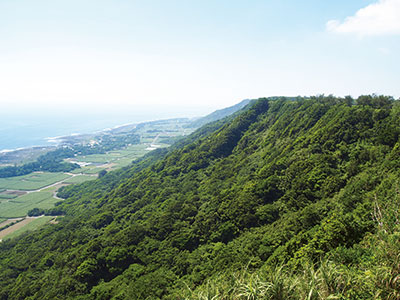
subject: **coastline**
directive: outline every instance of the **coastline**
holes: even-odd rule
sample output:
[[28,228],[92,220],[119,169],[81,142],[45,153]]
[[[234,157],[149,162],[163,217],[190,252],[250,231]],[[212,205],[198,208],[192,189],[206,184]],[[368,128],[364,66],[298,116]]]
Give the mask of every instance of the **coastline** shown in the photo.
[[30,146],[17,148],[13,149],[6,149],[0,150],[0,155],[8,154],[10,153],[22,151],[26,151],[34,149],[40,149],[53,148],[56,146],[54,145],[33,145],[35,146]]
[[116,126],[94,131],[90,133],[72,133],[64,135],[43,138],[44,143],[41,145],[35,145],[23,147],[20,147],[12,149],[0,149],[0,155],[10,154],[11,152],[26,151],[36,149],[42,149],[58,147],[61,144],[70,138],[77,138],[85,136],[90,136],[103,133],[104,132],[108,132],[125,127],[130,126],[136,126],[141,123],[124,123]]
[[38,144],[30,146],[14,148],[15,149],[0,149],[0,159],[5,157],[9,155],[11,156],[19,152],[28,151],[44,151],[57,148],[61,145],[66,144],[72,144],[81,142],[87,139],[93,138],[97,135],[104,133],[105,134],[110,133],[127,132],[133,130],[140,125],[155,122],[160,122],[170,120],[194,119],[192,118],[182,118],[178,117],[176,118],[152,119],[139,122],[130,122],[122,124],[93,131],[89,133],[79,133],[75,132],[69,134],[43,138],[43,144]]

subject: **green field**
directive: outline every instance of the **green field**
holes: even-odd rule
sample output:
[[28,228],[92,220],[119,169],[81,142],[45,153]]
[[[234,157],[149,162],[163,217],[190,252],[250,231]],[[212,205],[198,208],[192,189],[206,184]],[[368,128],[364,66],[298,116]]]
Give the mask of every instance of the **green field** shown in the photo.
[[62,173],[55,173],[45,172],[43,173],[32,173],[27,175],[7,178],[0,178],[0,189],[23,190],[34,190],[39,189],[71,177],[72,176]]
[[81,173],[86,174],[97,174],[101,171],[105,169],[106,168],[100,167],[94,167],[92,168],[88,168]]
[[78,175],[73,177],[72,177],[64,181],[64,183],[73,184],[82,183],[90,180],[94,180],[98,177],[94,176],[82,175]]
[[87,155],[74,157],[74,160],[81,162],[95,163],[99,163],[103,164],[108,163],[113,159],[112,155],[108,154],[94,154],[90,155]]
[[31,231],[35,230],[40,227],[47,223],[52,219],[54,219],[54,217],[52,216],[43,216],[38,218],[37,218],[31,222],[13,232],[5,236],[3,239],[8,239],[13,238],[27,231]]
[[[3,195],[0,191],[0,218],[2,219],[26,216],[27,212],[35,207],[45,209],[52,208],[58,199],[53,198],[53,193],[57,187],[51,187],[39,192],[33,192],[20,196],[4,194],[4,189],[26,191],[39,189],[62,181],[69,184],[80,183],[90,180],[95,180],[96,176],[89,176],[97,173],[104,169],[116,169],[128,165],[134,160],[142,156],[150,150],[145,150],[149,145],[142,144],[138,145],[132,145],[126,148],[116,151],[111,151],[106,154],[100,154],[74,157],[75,161],[90,162],[94,164],[73,171],[76,174],[87,174],[85,175],[72,176],[64,173],[33,173],[28,175],[8,178],[0,178],[0,190],[3,190]],[[110,164],[108,165],[99,167],[98,164]],[[168,145],[160,145],[164,147]]]
[[[134,160],[141,157],[148,152],[150,151],[145,149],[149,146],[144,144],[137,145],[131,145],[124,149],[119,150],[111,151],[105,154],[96,154],[92,155],[78,156],[74,157],[74,161],[92,163],[93,165],[83,167],[79,169],[74,170],[73,173],[77,174],[81,173],[86,174],[96,174],[106,167],[101,166],[100,168],[99,164],[115,164],[110,168],[114,169],[128,165]],[[163,147],[169,146],[165,144],[159,146]]]
[[11,200],[0,202],[0,218],[9,218],[22,217],[26,216],[28,211],[36,207],[39,208],[46,209],[54,207],[54,204],[60,200],[53,198],[54,188],[38,192],[34,192],[23,195]]
[[[0,222],[4,221],[9,218],[22,217],[26,216],[28,211],[36,207],[43,209],[52,208],[59,199],[53,198],[53,194],[58,187],[54,186],[38,192],[30,192],[23,195],[11,194],[4,191],[8,190],[31,191],[37,190],[61,181],[67,184],[78,184],[87,181],[96,179],[96,176],[88,176],[97,174],[103,170],[109,171],[125,167],[152,150],[147,149],[153,144],[157,144],[157,148],[167,147],[170,145],[162,143],[163,139],[190,133],[193,129],[184,129],[181,124],[174,121],[166,121],[159,124],[146,124],[136,131],[141,137],[141,144],[131,145],[122,149],[111,151],[105,154],[82,155],[65,160],[90,163],[91,164],[74,170],[69,172],[78,176],[73,176],[63,173],[36,172],[28,175],[8,178],[0,178]],[[25,231],[34,229],[48,221],[48,219],[40,218],[26,225],[6,238],[10,238],[20,234]]]
[[13,199],[17,197],[19,195],[15,194],[4,194],[0,193],[0,201],[3,199]]
[[190,128],[183,128],[181,123],[175,120],[166,120],[157,124],[153,123],[144,124],[136,129],[136,133],[140,135],[140,144],[131,145],[123,149],[111,151],[107,153],[103,154],[83,155],[77,156],[72,159],[68,159],[67,161],[85,162],[92,164],[78,169],[73,170],[71,173],[78,174],[95,174],[104,169],[112,170],[129,165],[133,161],[141,157],[152,150],[147,150],[152,144],[156,144],[158,148],[168,147],[170,145],[161,143],[164,139],[168,139],[172,137],[181,136],[191,133],[194,129]]
[[93,166],[86,166],[79,169],[76,169],[71,172],[73,174],[87,174],[91,175],[94,174],[98,174],[100,171],[105,169],[105,167],[98,167],[91,165]]

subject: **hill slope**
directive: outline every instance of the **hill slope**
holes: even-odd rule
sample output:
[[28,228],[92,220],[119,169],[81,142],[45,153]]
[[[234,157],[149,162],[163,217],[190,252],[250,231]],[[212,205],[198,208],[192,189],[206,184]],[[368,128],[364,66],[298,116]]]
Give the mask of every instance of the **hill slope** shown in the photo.
[[[350,281],[354,288],[340,287],[327,290],[326,295],[342,295],[342,299],[368,298],[377,294],[390,293],[397,270],[388,265],[390,277],[379,277],[378,254],[363,245],[374,245],[379,223],[387,226],[384,237],[396,253],[394,241],[398,240],[395,210],[390,205],[397,196],[400,160],[399,156],[400,106],[388,97],[365,97],[359,98],[358,105],[351,105],[347,100],[325,97],[293,101],[260,99],[234,118],[164,156],[145,159],[132,169],[109,174],[99,180],[65,192],[66,199],[58,208],[68,214],[61,222],[15,240],[0,244],[0,299],[156,299],[201,298],[213,294],[206,282],[216,277],[221,284],[229,281],[234,272],[246,266],[250,273],[270,270],[282,264],[293,274],[302,274],[302,268],[328,257],[343,268],[361,265],[372,272],[368,280]],[[233,293],[228,284],[217,286],[217,290],[234,299],[246,299],[246,282]],[[302,299],[301,291],[296,291],[285,299]],[[249,274],[248,283],[257,280]],[[377,281],[383,286],[379,293]],[[359,288],[357,282],[368,285]]]
[[235,113],[236,112],[240,110],[250,103],[252,101],[249,99],[245,99],[238,103],[230,107],[229,107],[215,111],[210,114],[200,118],[192,122],[192,123],[188,125],[193,128],[197,128],[202,126],[208,123],[216,121],[224,118]]

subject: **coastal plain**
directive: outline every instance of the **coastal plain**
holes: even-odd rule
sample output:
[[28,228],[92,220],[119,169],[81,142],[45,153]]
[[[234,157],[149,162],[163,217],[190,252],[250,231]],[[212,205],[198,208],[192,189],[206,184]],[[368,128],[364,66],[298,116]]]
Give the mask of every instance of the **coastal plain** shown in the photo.
[[[128,165],[152,150],[168,147],[172,140],[191,133],[194,129],[187,126],[189,123],[188,119],[172,119],[144,123],[133,126],[122,127],[106,133],[107,136],[124,132],[133,132],[139,135],[141,141],[137,144],[130,144],[124,147],[101,153],[86,155],[78,155],[65,159],[65,162],[77,163],[80,167],[69,172],[34,172],[26,175],[4,178],[0,178],[0,240],[15,237],[29,230],[33,230],[45,224],[50,224],[54,217],[47,216],[40,216],[33,219],[27,216],[28,212],[34,208],[43,209],[50,209],[58,202],[64,200],[57,197],[57,190],[64,185],[79,184],[87,181],[94,180],[98,177],[99,172],[109,172]],[[98,137],[84,135],[80,140],[80,136],[66,137],[64,143],[74,144],[90,142],[97,142]],[[26,163],[32,157],[25,148],[20,156],[11,154],[14,163]],[[2,166],[10,165],[4,162]],[[36,153],[38,149],[31,149]],[[20,157],[19,161],[15,158]],[[42,153],[46,151],[41,149]]]

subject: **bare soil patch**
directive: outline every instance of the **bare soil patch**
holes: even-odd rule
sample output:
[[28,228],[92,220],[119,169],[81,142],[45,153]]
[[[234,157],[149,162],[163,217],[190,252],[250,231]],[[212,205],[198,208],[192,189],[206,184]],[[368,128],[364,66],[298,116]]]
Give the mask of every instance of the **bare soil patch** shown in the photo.
[[14,219],[9,219],[5,221],[0,223],[0,229],[3,228],[3,227],[8,225],[13,222],[23,219],[24,218],[12,218]]
[[1,231],[0,232],[0,239],[2,239],[9,234],[13,232],[31,222],[36,218],[32,217],[26,217],[23,221],[19,222],[16,224],[5,229]]
[[58,218],[55,218],[51,220],[48,222],[51,224],[57,224],[60,222],[56,219]]

